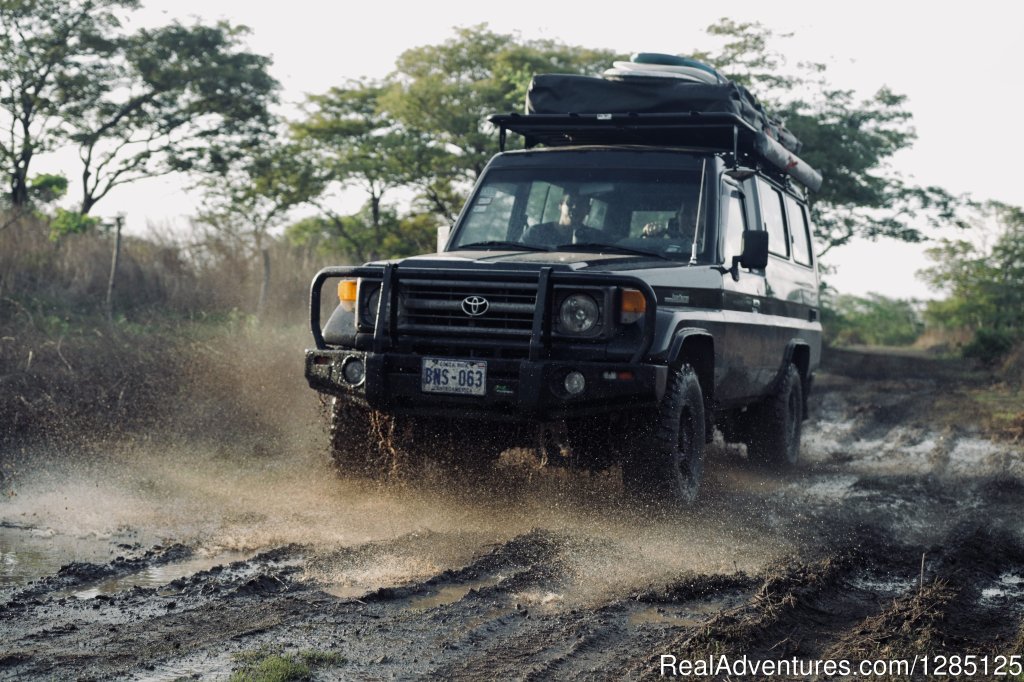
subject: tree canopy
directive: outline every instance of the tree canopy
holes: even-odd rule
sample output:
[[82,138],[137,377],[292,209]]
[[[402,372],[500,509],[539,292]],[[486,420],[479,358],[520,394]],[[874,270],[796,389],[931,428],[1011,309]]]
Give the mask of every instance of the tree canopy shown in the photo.
[[[547,72],[596,74],[624,56],[605,50],[571,46],[552,41],[534,41],[492,31],[486,25],[456,29],[454,37],[443,43],[412,48],[400,55],[394,72],[381,82],[353,81],[307,100],[305,117],[292,126],[297,136],[311,146],[339,184],[361,187],[366,194],[370,230],[381,235],[380,210],[385,194],[402,187],[415,190],[419,209],[435,214],[440,220],[452,221],[468,190],[499,146],[495,129],[485,121],[493,113],[521,110],[532,75]],[[785,38],[756,23],[742,23],[724,19],[708,28],[709,37],[720,44],[716,50],[693,52],[693,56],[710,63],[733,80],[750,88],[805,144],[802,157],[826,177],[822,189],[810,198],[821,254],[858,237],[873,239],[884,236],[906,241],[924,241],[927,225],[962,225],[959,213],[964,201],[937,187],[918,187],[891,170],[892,157],[913,143],[915,135],[905,97],[883,87],[867,99],[828,83],[824,64],[803,64],[791,69],[774,44]],[[324,211],[339,232],[351,233],[331,212]]]
[[85,214],[115,186],[173,171],[220,164],[240,148],[240,139],[271,124],[268,109],[278,85],[268,72],[269,58],[247,52],[241,42],[246,30],[226,24],[185,26],[177,23],[127,34],[122,29],[123,16],[140,6],[137,0],[0,0],[0,156],[8,181],[7,202],[16,207],[30,203],[30,165],[38,154],[67,146],[77,147],[82,163],[80,212]]
[[829,84],[825,64],[802,64],[790,71],[784,57],[772,44],[789,36],[779,35],[757,23],[744,23],[723,19],[708,28],[709,35],[725,41],[718,50],[694,53],[731,79],[748,87],[805,144],[800,156],[824,175],[822,189],[811,195],[810,202],[817,231],[818,246],[822,254],[857,237],[868,238],[888,237],[909,242],[922,242],[928,237],[922,229],[929,226],[965,226],[959,214],[966,201],[936,186],[922,187],[909,183],[892,170],[891,161],[899,151],[909,148],[916,138],[911,114],[905,107],[907,98],[882,85],[871,97],[859,100],[853,91]]
[[931,285],[949,294],[946,300],[930,302],[926,312],[932,322],[948,327],[965,327],[973,330],[984,329],[1002,330],[1018,337],[1024,336],[1024,212],[1021,208],[990,201],[974,215],[973,239],[942,239],[926,252],[934,264],[920,273]]
[[[242,27],[171,24],[127,33],[121,21],[140,5],[137,0],[0,0],[0,159],[8,182],[7,203],[20,207],[47,193],[35,186],[28,171],[38,153],[75,145],[82,161],[80,212],[86,214],[115,186],[174,171],[201,171],[221,219],[227,209],[265,214],[269,206],[311,206],[320,214],[299,232],[318,224],[339,250],[355,257],[390,256],[388,244],[429,242],[425,234],[438,224],[453,221],[470,187],[498,147],[498,135],[486,119],[493,113],[520,110],[532,75],[547,72],[596,74],[624,55],[547,40],[530,40],[481,25],[456,29],[444,43],[409,48],[397,60],[394,71],[381,81],[351,80],[307,98],[301,115],[288,126],[287,156],[279,173],[268,175],[267,131],[276,130],[269,109],[278,87],[269,73],[270,59],[245,50]],[[824,174],[825,184],[810,198],[822,253],[858,237],[923,241],[927,224],[959,224],[963,200],[937,187],[919,187],[896,174],[891,160],[916,139],[905,97],[882,86],[866,99],[828,82],[824,64],[788,65],[777,45],[786,38],[758,24],[724,19],[707,28],[714,49],[690,52],[753,91],[806,144],[801,155]],[[359,210],[340,210],[339,196],[361,193]],[[254,181],[255,176],[298,184],[285,189]],[[266,187],[270,197],[256,210],[253,191]]]
[[[322,219],[303,223],[300,233],[308,240],[315,224],[325,230],[324,239],[335,240],[342,251],[354,257],[389,255],[385,244],[433,244],[433,228],[440,222],[453,222],[468,191],[488,161],[500,149],[496,132],[486,119],[490,114],[521,109],[532,74],[551,71],[594,73],[606,67],[616,56],[613,52],[565,45],[552,40],[531,41],[478,26],[456,29],[454,38],[442,44],[410,48],[399,57],[395,72],[381,82],[356,80],[307,98],[303,118],[293,123],[294,136],[312,152],[331,178],[320,195],[309,200],[322,212]],[[341,215],[330,207],[339,187],[360,189],[367,200],[357,215]],[[409,213],[387,205],[384,197],[398,190],[414,197]]]

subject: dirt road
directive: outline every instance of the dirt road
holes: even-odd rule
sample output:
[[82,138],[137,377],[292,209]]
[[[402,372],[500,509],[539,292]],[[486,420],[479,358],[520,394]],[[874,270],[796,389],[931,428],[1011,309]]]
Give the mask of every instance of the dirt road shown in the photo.
[[936,406],[956,391],[955,380],[929,371],[855,371],[823,375],[816,386],[812,419],[805,427],[803,465],[785,476],[770,476],[747,465],[741,448],[716,444],[699,504],[687,514],[667,515],[626,502],[613,473],[590,475],[508,462],[487,480],[456,486],[442,478],[385,490],[336,478],[322,457],[322,434],[297,428],[295,437],[261,444],[258,437],[230,447],[168,436],[70,445],[65,453],[21,451],[6,459],[0,518],[0,678],[107,679],[228,678],[231,674],[280,672],[317,679],[403,679],[421,676],[449,679],[620,679],[658,676],[664,663],[723,656],[729,660],[888,661],[928,656],[932,674],[944,656],[987,654],[990,679],[998,658],[1024,654],[1024,464],[1019,444],[990,442],[953,418],[935,419]]

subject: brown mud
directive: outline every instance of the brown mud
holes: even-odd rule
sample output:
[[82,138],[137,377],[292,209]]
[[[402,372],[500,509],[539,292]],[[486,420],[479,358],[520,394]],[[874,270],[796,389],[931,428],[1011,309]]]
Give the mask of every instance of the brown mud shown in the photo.
[[[914,358],[852,354],[836,358],[816,383],[800,466],[780,476],[749,467],[740,448],[718,442],[712,450],[699,503],[683,514],[648,508],[625,499],[614,473],[589,474],[510,463],[483,480],[455,483],[436,473],[423,481],[381,487],[336,477],[322,453],[327,437],[305,418],[263,440],[257,432],[226,444],[185,433],[101,440],[61,454],[25,445],[5,458],[0,523],[0,678],[85,679],[225,678],[258,660],[279,656],[305,662],[312,679],[637,679],[658,677],[660,657],[837,660],[888,659],[943,655],[1011,656],[1024,653],[1024,457],[1019,443],[993,439],[957,410],[957,399],[977,378]],[[296,389],[290,412],[314,413],[314,400]]]

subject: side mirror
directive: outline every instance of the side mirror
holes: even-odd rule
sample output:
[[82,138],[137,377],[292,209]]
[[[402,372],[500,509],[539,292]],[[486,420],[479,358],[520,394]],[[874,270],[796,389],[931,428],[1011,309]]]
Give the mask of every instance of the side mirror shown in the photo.
[[742,235],[741,254],[733,257],[730,272],[736,282],[739,278],[739,266],[750,269],[764,269],[768,262],[768,251],[769,235],[767,231],[745,230]]
[[437,252],[442,253],[446,246],[453,226],[449,224],[447,225],[441,225],[437,227]]

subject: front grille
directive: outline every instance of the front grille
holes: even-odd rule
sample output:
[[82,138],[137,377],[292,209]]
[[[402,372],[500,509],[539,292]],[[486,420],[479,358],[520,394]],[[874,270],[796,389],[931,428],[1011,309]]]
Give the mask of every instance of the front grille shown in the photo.
[[[411,279],[401,279],[399,286],[398,333],[404,335],[449,337],[456,336],[495,339],[499,338],[528,339],[531,334],[537,295],[537,283],[515,282],[469,282]],[[487,312],[478,316],[468,315],[463,309],[463,302],[469,297],[480,297],[487,300]]]

